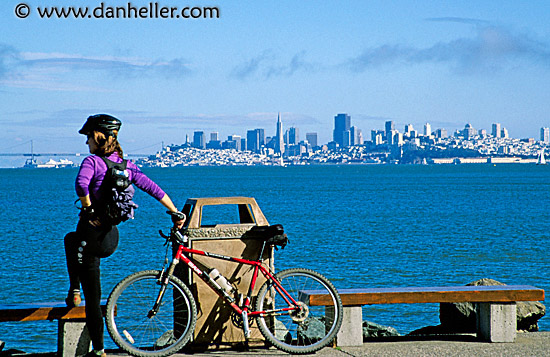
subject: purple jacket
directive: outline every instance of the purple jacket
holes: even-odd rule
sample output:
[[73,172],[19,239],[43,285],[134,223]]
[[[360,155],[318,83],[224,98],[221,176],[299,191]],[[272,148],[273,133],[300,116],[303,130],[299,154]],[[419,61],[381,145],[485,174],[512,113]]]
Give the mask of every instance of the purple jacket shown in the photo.
[[[94,155],[90,155],[83,160],[75,183],[76,192],[79,197],[83,197],[90,194],[92,202],[97,202],[99,199],[99,190],[104,178],[107,168],[105,162],[98,156]],[[130,180],[139,188],[158,200],[162,199],[165,193],[159,186],[150,179],[132,162],[128,160],[127,165]],[[116,152],[106,158],[112,161],[118,163],[123,161]]]

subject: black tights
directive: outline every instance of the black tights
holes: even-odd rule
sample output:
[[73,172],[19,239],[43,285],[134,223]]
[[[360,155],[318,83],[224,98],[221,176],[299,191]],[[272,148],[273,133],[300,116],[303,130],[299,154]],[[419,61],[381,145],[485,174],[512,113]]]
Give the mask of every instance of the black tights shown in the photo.
[[89,331],[93,346],[95,350],[101,350],[104,348],[103,337],[104,330],[103,319],[100,302],[101,298],[100,269],[100,258],[107,257],[114,253],[118,245],[119,234],[116,226],[111,226],[95,228],[87,222],[81,220],[77,226],[76,232],[71,232],[66,235],[64,240],[70,284],[69,292],[73,290],[80,290],[81,285],[86,302],[85,306],[86,316],[86,323]]

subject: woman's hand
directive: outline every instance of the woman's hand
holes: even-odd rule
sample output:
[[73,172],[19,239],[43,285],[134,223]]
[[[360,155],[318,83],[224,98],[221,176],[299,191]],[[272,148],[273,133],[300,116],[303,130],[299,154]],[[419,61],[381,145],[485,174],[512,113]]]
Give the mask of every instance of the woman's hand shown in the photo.
[[178,229],[182,228],[185,222],[185,214],[184,214],[177,209],[167,194],[165,194],[163,198],[159,201],[162,205],[168,209],[167,213],[171,215],[172,221],[174,223],[174,227]]
[[179,211],[167,211],[167,213],[171,215],[172,223],[174,224],[174,228],[178,229],[182,228],[185,222],[186,217],[185,214]]

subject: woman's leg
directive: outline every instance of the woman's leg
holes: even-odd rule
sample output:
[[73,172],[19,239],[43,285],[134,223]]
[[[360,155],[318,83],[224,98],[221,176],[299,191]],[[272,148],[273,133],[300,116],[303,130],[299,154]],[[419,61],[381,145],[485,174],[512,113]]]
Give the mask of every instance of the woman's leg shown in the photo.
[[84,255],[81,271],[81,281],[85,300],[86,322],[92,342],[94,350],[102,350],[104,347],[103,335],[104,331],[103,319],[100,302],[101,298],[100,267],[100,258],[92,255]]
[[78,254],[78,249],[80,242],[77,232],[70,232],[65,236],[64,241],[68,273],[70,286],[69,287],[69,296],[72,292],[80,290],[79,267]]
[[[78,226],[77,231],[81,231],[86,243],[83,247],[83,252],[82,262],[79,266],[79,274],[86,303],[85,307],[86,313],[86,322],[92,342],[94,350],[102,350],[104,346],[103,336],[104,328],[103,316],[100,303],[101,299],[100,264],[100,257],[105,257],[113,253],[118,243],[118,229],[110,226],[107,230],[95,228],[90,225],[81,222]],[[105,247],[109,247],[107,252]]]

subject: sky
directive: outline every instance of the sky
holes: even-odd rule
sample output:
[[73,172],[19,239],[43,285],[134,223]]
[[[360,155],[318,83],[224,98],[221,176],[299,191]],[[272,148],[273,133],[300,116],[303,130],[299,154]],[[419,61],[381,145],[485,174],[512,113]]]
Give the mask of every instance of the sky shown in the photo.
[[[515,138],[539,137],[540,128],[550,126],[550,1],[426,1],[375,1],[363,0],[319,1],[158,0],[159,7],[217,7],[219,18],[173,18],[141,19],[105,18],[109,7],[128,6],[128,1],[116,0],[102,0],[2,0],[0,6],[0,153],[29,152],[31,139],[36,152],[86,152],[85,138],[77,132],[90,114],[108,113],[121,119],[123,124],[119,138],[126,153],[155,153],[164,144],[181,144],[196,131],[217,132],[224,141],[228,135],[246,136],[247,129],[264,128],[267,136],[275,135],[277,115],[281,114],[284,130],[293,125],[299,129],[301,140],[309,132],[317,132],[321,143],[331,141],[335,114],[346,113],[369,141],[371,129],[384,129],[384,121],[392,120],[400,132],[409,123],[420,132],[428,121],[434,129],[445,128],[450,134],[470,123],[477,129],[491,129],[491,123],[500,123]],[[85,7],[104,18],[40,18],[39,11],[53,7]],[[0,157],[0,166],[19,162],[25,159]],[[134,0],[129,3],[136,8],[149,6],[150,1]]]

